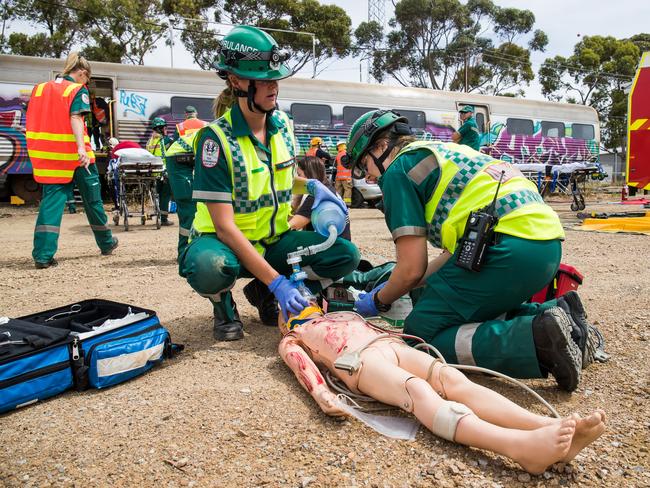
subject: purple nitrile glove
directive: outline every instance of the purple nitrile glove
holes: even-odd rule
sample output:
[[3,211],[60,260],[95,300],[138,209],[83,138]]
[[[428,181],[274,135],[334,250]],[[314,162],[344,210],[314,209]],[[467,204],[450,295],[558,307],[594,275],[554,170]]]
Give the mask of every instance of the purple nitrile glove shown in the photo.
[[384,282],[377,286],[367,293],[362,293],[359,295],[359,299],[355,301],[354,309],[362,316],[365,317],[377,316],[381,314],[378,311],[374,302],[374,298],[375,294],[385,286],[388,282]]
[[300,293],[295,285],[285,277],[279,274],[268,286],[269,290],[273,293],[277,300],[283,315],[285,322],[288,320],[288,314],[299,314],[309,303]]
[[338,205],[345,214],[348,215],[348,210],[346,205],[340,197],[321,182],[315,179],[309,179],[306,184],[306,188],[309,194],[314,197],[314,202],[311,209],[315,209],[318,205],[324,201],[330,201]]

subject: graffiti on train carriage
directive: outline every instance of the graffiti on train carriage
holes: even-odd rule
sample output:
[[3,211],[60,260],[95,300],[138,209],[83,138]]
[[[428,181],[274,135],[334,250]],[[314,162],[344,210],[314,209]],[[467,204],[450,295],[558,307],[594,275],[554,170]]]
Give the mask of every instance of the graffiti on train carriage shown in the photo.
[[25,95],[21,94],[20,98],[4,98],[0,95],[0,174],[31,174],[32,170],[31,163],[28,157],[24,129],[25,104],[30,94]]
[[148,101],[148,98],[140,94],[132,92],[128,92],[124,90],[120,90],[120,94],[119,101],[121,106],[124,107],[124,116],[128,113],[132,113],[136,115],[143,116],[145,115],[147,105]]

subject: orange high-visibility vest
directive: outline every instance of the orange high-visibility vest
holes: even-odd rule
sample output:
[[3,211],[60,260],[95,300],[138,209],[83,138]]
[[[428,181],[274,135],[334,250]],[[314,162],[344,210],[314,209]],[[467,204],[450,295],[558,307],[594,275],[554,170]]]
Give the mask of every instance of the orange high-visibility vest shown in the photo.
[[195,132],[208,125],[208,123],[200,119],[196,118],[190,118],[176,125],[179,136],[183,137],[183,136],[191,134]]
[[311,148],[306,151],[305,156],[317,157],[316,156],[317,150],[320,148],[317,146],[312,146]]
[[[70,182],[76,169],[79,165],[79,157],[71,123],[70,108],[76,95],[83,85],[71,82],[63,78],[59,78],[35,86],[32,92],[26,115],[26,139],[29,157],[32,164],[34,178],[37,182],[47,184],[61,184]],[[85,125],[84,123],[84,139],[86,151],[93,164],[95,159]]]
[[93,115],[94,115],[97,121],[101,124],[105,124],[107,120],[105,110],[101,108],[96,104],[95,100],[93,100],[91,108],[92,108]]
[[336,180],[351,180],[352,177],[351,173],[351,169],[345,168],[341,161],[342,157],[348,153],[345,151],[340,151],[336,157],[336,165],[337,169],[336,176]]

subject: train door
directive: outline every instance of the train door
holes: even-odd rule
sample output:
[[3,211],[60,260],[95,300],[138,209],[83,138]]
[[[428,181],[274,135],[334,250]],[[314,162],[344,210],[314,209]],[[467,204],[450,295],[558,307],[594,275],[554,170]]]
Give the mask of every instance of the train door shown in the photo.
[[486,146],[490,144],[489,135],[490,126],[489,107],[486,105],[479,105],[467,102],[457,102],[457,110],[460,110],[463,106],[468,105],[473,105],[475,109],[474,116],[480,133],[481,139],[481,146]]
[[103,174],[109,151],[108,140],[115,135],[114,98],[114,80],[110,77],[93,77],[91,82],[88,87],[91,98],[91,103],[92,119],[88,125],[88,130],[94,152],[100,162],[98,168]]

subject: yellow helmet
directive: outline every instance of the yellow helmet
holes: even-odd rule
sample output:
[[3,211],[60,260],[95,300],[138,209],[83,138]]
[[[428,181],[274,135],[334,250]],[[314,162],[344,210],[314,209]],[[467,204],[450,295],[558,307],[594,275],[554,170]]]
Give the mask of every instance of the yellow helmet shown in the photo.
[[339,141],[336,146],[337,150],[344,150],[347,148],[347,144],[346,141]]
[[321,137],[313,137],[310,142],[311,147],[312,146],[320,145],[324,142],[323,141]]

